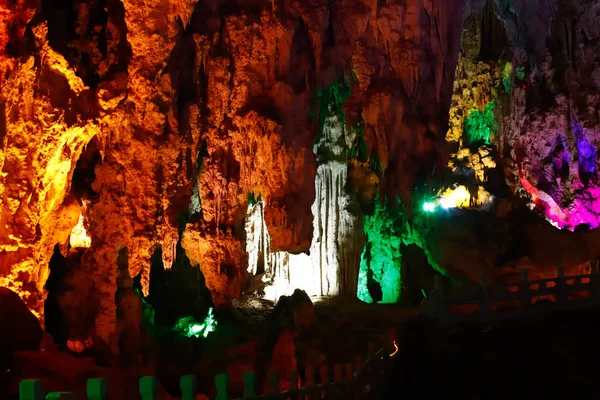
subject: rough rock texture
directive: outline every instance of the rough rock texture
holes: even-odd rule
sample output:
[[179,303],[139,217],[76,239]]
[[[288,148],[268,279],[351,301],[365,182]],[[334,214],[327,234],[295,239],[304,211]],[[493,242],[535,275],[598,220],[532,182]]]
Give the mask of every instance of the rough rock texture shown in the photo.
[[[588,17],[598,13],[595,1],[527,2],[515,1],[489,1],[465,20],[447,137],[452,154],[438,204],[445,205],[458,191],[455,185],[463,185],[466,201],[457,206],[465,209],[487,203],[481,211],[441,211],[432,218],[435,228],[428,232],[424,248],[430,250],[429,263],[433,260],[452,277],[464,281],[477,282],[480,271],[500,280],[518,281],[518,268],[528,269],[532,277],[556,277],[556,264],[563,264],[568,274],[588,273],[590,260],[598,257],[598,232],[562,232],[556,229],[586,231],[599,225],[596,195],[598,189],[597,162],[598,128],[600,124],[598,109],[598,51],[597,19]],[[523,200],[552,224],[545,224],[523,210]],[[498,202],[487,196],[481,196],[482,188],[494,195]],[[472,137],[487,140],[473,143]],[[479,199],[473,194],[478,185]]]
[[17,1],[4,0],[0,4],[0,283],[15,290],[38,317],[42,315],[49,261],[56,244],[68,258],[69,234],[81,219],[91,243],[69,275],[71,299],[88,298],[89,302],[73,304],[72,316],[81,312],[96,321],[85,335],[118,349],[116,292],[117,288],[117,251],[125,246],[129,255],[129,276],[139,277],[145,295],[149,287],[150,258],[160,244],[165,268],[172,266],[180,242],[192,264],[199,264],[217,306],[242,293],[246,265],[244,220],[250,194],[260,195],[265,204],[264,220],[269,229],[273,251],[307,252],[312,241],[311,205],[315,197],[316,160],[312,148],[319,128],[309,115],[316,109],[315,91],[349,76],[353,79],[352,95],[344,105],[348,125],[363,123],[367,150],[381,160],[380,177],[367,179],[390,196],[399,195],[410,204],[415,178],[431,171],[444,157],[442,148],[458,50],[462,1],[395,0],[221,1],[176,0],[139,2],[129,0]]
[[[526,72],[522,78],[523,84],[515,87],[510,96],[510,110],[504,112],[499,147],[504,155],[509,155],[512,176],[509,182],[515,192],[525,192],[531,199],[533,205],[558,227],[573,230],[577,228],[597,228],[600,224],[600,205],[597,201],[600,188],[597,173],[597,148],[600,138],[600,62],[597,56],[600,47],[600,22],[597,16],[600,12],[600,6],[596,1],[574,0],[559,2],[551,27],[552,31],[541,57]],[[536,11],[538,18],[542,18],[550,24],[546,6]],[[537,42],[527,41],[531,46],[540,47]]]

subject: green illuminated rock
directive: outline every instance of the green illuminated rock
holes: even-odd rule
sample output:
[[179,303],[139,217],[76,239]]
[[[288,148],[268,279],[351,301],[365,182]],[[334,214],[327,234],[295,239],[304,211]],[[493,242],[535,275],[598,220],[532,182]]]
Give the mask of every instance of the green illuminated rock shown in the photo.
[[464,132],[467,138],[470,143],[476,143],[491,144],[498,129],[498,126],[494,116],[495,100],[486,105],[483,111],[475,110],[471,110],[470,114],[465,120]]
[[212,306],[209,310],[208,314],[202,323],[195,321],[193,317],[184,317],[179,320],[175,325],[174,330],[185,336],[190,337],[194,337],[198,338],[202,336],[205,338],[212,332],[216,329],[217,322],[213,314],[213,309]]
[[[400,245],[406,218],[399,206],[395,211],[386,202],[383,204],[376,198],[374,214],[365,216],[364,230],[365,234],[365,245],[361,258],[357,296],[360,300],[370,303],[374,301],[385,303],[397,303],[401,297],[401,264]],[[373,299],[373,293],[377,283],[381,289],[381,299]]]

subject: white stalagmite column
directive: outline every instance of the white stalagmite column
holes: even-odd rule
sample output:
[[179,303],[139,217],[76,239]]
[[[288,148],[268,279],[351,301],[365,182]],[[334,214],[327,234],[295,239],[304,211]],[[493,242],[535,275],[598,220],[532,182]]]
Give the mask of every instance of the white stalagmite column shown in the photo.
[[305,290],[310,296],[332,296],[340,294],[356,293],[356,282],[362,247],[362,235],[356,235],[358,222],[356,217],[350,214],[348,208],[350,200],[345,191],[348,170],[347,163],[347,155],[351,140],[345,133],[345,127],[338,116],[333,115],[327,118],[321,139],[314,145],[314,151],[320,162],[315,180],[316,197],[312,207],[313,219],[313,237],[309,254],[291,254],[284,252],[270,253],[270,237],[264,221],[264,207],[262,200],[254,205],[249,205],[246,223],[246,248],[249,257],[248,272],[254,275],[262,275],[261,279],[264,284],[264,297],[275,301],[282,295],[289,295],[297,288]]

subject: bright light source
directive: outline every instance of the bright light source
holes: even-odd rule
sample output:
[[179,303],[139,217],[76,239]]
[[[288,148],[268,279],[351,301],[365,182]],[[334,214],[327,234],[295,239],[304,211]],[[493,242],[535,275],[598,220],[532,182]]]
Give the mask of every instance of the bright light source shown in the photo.
[[70,236],[70,246],[73,248],[89,248],[91,245],[91,239],[88,235],[84,225],[84,219],[83,214],[80,214],[78,222],[76,226],[72,230]]
[[440,198],[439,204],[442,208],[447,209],[451,208],[452,206],[451,202],[446,198],[442,198],[441,200]]
[[203,323],[201,323],[194,321],[193,317],[187,317],[181,318],[175,326],[175,330],[179,332],[188,337],[202,337],[206,338],[208,334],[214,331],[217,325],[217,322],[214,316],[213,312],[213,308],[211,307]]
[[425,202],[423,206],[423,210],[426,212],[430,212],[430,213],[435,211],[435,203],[431,202]]

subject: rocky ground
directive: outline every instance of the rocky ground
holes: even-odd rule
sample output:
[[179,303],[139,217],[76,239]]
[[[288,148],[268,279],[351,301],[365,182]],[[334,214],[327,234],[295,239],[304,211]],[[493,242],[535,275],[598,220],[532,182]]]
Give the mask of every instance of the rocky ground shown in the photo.
[[[0,382],[0,391],[4,400],[18,399],[18,383],[25,378],[40,378],[48,391],[72,391],[84,393],[86,380],[93,377],[104,377],[108,381],[112,400],[135,398],[138,377],[146,375],[157,375],[161,384],[159,399],[177,398],[179,377],[184,374],[194,374],[198,377],[200,391],[210,395],[214,394],[212,386],[214,374],[227,371],[231,378],[231,395],[242,394],[242,374],[248,370],[255,370],[260,378],[266,370],[277,370],[283,373],[297,362],[301,366],[353,362],[355,355],[366,358],[370,341],[381,347],[395,329],[415,317],[419,310],[415,308],[369,304],[347,299],[311,299],[314,304],[292,298],[292,302],[276,310],[275,303],[255,298],[245,297],[234,302],[234,308],[226,313],[217,313],[218,327],[207,339],[192,339],[163,334],[154,339],[152,348],[145,356],[146,366],[124,366],[115,359],[105,359],[92,352],[78,356],[43,343],[44,351],[15,351],[12,367],[3,376]],[[273,354],[270,358],[264,354]]]

